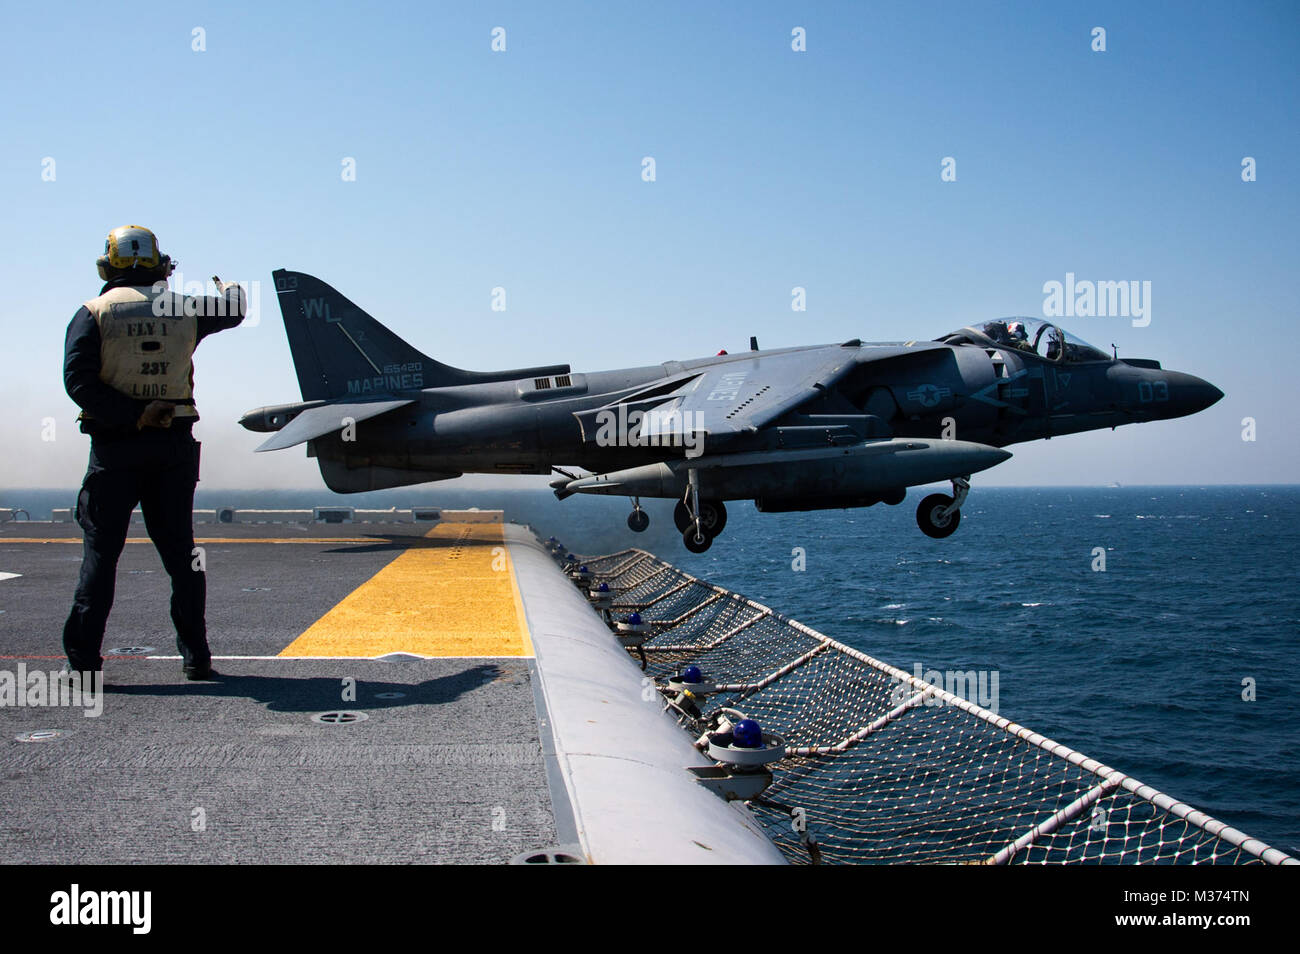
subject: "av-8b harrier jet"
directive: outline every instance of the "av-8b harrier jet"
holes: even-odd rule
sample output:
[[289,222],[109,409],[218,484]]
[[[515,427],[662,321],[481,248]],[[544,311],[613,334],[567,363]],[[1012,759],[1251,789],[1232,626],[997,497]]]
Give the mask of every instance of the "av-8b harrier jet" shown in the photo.
[[1010,444],[1090,430],[1188,415],[1213,405],[1223,393],[1197,376],[1163,369],[1157,360],[1113,358],[1042,319],[1008,318],[965,327],[934,341],[874,344],[859,341],[761,351],[751,338],[750,351],[613,371],[580,374],[563,364],[494,372],[465,371],[437,362],[415,349],[327,284],[305,273],[277,270],[274,279],[303,401],[251,410],[239,422],[249,430],[277,433],[256,450],[269,451],[305,443],[330,490],[349,493],[448,479],[467,473],[553,474],[558,498],[584,493],[627,496],[634,506],[627,524],[639,532],[650,524],[640,497],[676,499],[675,520],[689,551],[704,552],[727,523],[726,501],[753,500],[761,512],[779,512],[901,504],[909,486],[951,480],[953,494],[930,494],[919,502],[916,522],[932,538],[955,532],[973,475],[1010,458]]

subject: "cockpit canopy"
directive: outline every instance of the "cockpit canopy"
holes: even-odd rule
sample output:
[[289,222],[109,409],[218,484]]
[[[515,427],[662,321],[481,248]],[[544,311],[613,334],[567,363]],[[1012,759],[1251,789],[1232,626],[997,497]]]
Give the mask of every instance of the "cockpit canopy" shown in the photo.
[[938,340],[948,344],[967,344],[1013,350],[1034,355],[1054,363],[1075,363],[1112,360],[1109,355],[1047,321],[1028,317],[1009,317],[989,321],[979,325],[968,326]]

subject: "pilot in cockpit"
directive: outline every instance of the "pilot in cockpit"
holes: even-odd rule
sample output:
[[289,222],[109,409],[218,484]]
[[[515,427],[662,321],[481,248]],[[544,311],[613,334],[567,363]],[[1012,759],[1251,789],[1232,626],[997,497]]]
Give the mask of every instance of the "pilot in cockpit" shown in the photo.
[[1016,321],[1011,323],[1007,326],[1008,338],[1007,343],[1016,348],[1023,351],[1033,351],[1033,345],[1029,340],[1025,326],[1022,322]]

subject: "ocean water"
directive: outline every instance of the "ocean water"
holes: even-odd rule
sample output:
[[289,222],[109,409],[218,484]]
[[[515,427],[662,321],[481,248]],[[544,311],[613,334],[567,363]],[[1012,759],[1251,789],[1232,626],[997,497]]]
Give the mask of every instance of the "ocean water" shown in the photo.
[[[315,505],[493,507],[586,555],[642,546],[704,579],[729,587],[899,668],[997,672],[999,713],[1145,782],[1289,853],[1300,854],[1300,487],[981,488],[973,490],[955,536],[933,541],[919,533],[913,517],[920,490],[900,506],[790,514],[760,514],[748,503],[731,505],[727,529],[706,554],[692,555],[682,545],[666,501],[647,501],[651,530],[635,535],[624,525],[629,506],[621,499],[575,497],[561,503],[542,492],[469,491],[433,486],[348,497],[321,492],[200,492],[195,506],[304,507]],[[69,506],[74,491],[0,492],[0,506],[25,506],[39,519],[53,506]],[[1098,547],[1105,549],[1105,571],[1094,570]],[[1254,702],[1242,699],[1248,683],[1254,686]]]

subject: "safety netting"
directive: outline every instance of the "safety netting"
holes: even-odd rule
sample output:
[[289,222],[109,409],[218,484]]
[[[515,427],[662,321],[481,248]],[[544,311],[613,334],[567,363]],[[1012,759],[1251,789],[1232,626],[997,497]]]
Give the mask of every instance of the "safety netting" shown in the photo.
[[1155,863],[1200,864],[1297,863],[1293,858],[1138,781],[951,692],[836,641],[754,601],[698,579],[642,550],[628,550],[584,561],[597,582],[607,582],[614,593],[613,615],[621,618],[636,610],[651,629],[642,649],[648,677],[666,677],[695,664],[719,687],[702,705],[702,719],[723,708],[739,710],[785,740],[786,757],[772,766],[773,783],[748,806],[790,861],[853,863]]

